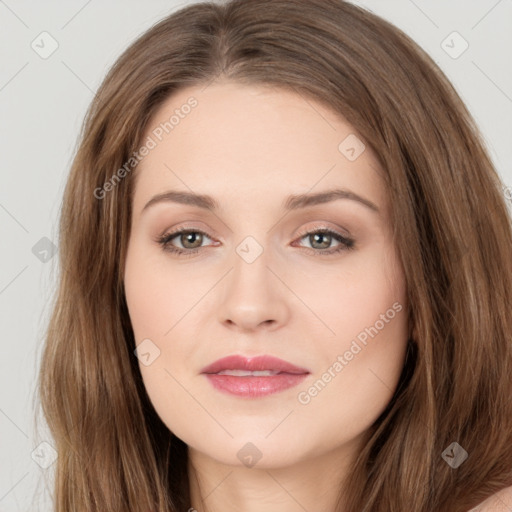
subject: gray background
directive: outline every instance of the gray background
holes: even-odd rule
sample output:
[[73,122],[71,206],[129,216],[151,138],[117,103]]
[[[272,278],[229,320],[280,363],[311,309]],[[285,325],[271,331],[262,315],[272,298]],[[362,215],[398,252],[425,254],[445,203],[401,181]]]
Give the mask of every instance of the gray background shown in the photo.
[[[193,2],[154,0],[150,2],[113,0],[36,1],[0,0],[0,231],[2,243],[0,274],[1,353],[0,368],[0,512],[36,510],[50,511],[45,479],[51,477],[52,448],[40,442],[52,442],[46,432],[36,432],[33,426],[35,380],[56,277],[57,258],[44,250],[50,240],[57,244],[57,223],[63,190],[85,111],[105,73],[130,42],[157,21],[177,8]],[[403,30],[430,54],[451,80],[479,125],[492,158],[506,186],[512,186],[512,0],[366,0],[355,2],[384,17]],[[43,58],[31,47],[39,44],[39,52],[52,48],[50,36],[39,36],[46,30],[59,46],[51,56]],[[470,46],[458,57],[464,41],[458,36],[450,36],[455,30]],[[31,506],[34,499],[40,508]]]

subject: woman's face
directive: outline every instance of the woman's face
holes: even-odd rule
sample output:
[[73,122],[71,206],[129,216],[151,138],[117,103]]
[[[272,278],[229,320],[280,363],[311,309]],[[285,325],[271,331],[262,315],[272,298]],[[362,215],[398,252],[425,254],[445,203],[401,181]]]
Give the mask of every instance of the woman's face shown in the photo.
[[[390,401],[402,370],[408,335],[406,293],[403,270],[392,241],[388,202],[378,161],[345,120],[311,99],[279,89],[223,83],[181,90],[166,101],[149,123],[137,173],[131,231],[124,277],[127,303],[138,349],[139,365],[150,400],[164,423],[196,453],[221,463],[271,468],[299,463],[313,457],[354,453],[364,434]],[[248,369],[270,370],[269,375],[201,373],[212,363],[233,354],[249,360],[261,355],[276,357],[298,368],[275,375],[284,369],[267,360]],[[242,360],[224,364],[227,369],[243,369]],[[322,195],[333,190],[344,190],[346,195]],[[170,235],[183,228],[189,233]],[[166,247],[157,240],[166,236]]]

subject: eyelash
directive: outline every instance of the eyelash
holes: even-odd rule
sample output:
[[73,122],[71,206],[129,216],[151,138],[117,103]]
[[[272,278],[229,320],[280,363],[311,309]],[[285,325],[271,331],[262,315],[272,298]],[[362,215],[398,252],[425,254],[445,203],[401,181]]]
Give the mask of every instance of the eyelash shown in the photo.
[[[355,242],[353,239],[346,237],[335,231],[324,228],[318,228],[320,229],[310,231],[303,233],[299,236],[299,240],[307,236],[317,234],[324,234],[333,235],[331,236],[341,244],[338,247],[333,249],[322,250],[311,248],[305,248],[314,251],[313,255],[318,256],[327,256],[337,254],[346,250],[355,250]],[[158,237],[157,241],[162,247],[164,251],[180,255],[184,257],[192,256],[205,247],[201,247],[193,249],[181,249],[169,244],[171,240],[182,234],[198,233],[211,239],[206,233],[198,229],[181,228],[169,233],[168,233]]]

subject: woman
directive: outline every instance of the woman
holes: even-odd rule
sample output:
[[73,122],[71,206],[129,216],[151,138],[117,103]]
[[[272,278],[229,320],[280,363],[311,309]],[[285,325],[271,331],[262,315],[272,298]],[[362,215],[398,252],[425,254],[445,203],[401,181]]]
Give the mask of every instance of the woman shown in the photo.
[[124,53],[106,77],[91,106],[66,189],[61,219],[61,282],[46,341],[40,380],[42,406],[58,450],[55,491],[56,511],[298,510],[455,512],[510,509],[512,478],[512,319],[512,232],[501,183],[470,114],[437,65],[401,31],[369,12],[341,0],[233,0],[224,4],[202,3],[183,8],[154,26]]

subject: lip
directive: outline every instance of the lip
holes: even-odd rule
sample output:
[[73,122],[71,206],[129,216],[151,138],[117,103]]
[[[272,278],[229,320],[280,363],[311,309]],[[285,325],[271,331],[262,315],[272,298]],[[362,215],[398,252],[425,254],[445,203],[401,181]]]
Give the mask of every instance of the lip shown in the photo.
[[[202,369],[200,373],[205,375],[214,388],[222,392],[242,398],[256,398],[280,392],[297,385],[309,375],[310,371],[273,356],[265,355],[248,358],[238,355],[232,355],[220,359]],[[224,370],[262,371],[266,370],[280,372],[271,376],[237,376],[218,374]]]
[[214,374],[224,370],[234,370],[261,371],[268,370],[291,374],[302,374],[311,373],[307,369],[296,366],[288,362],[270,355],[264,355],[247,358],[240,355],[231,355],[220,359],[205,367],[201,371],[201,373]]

